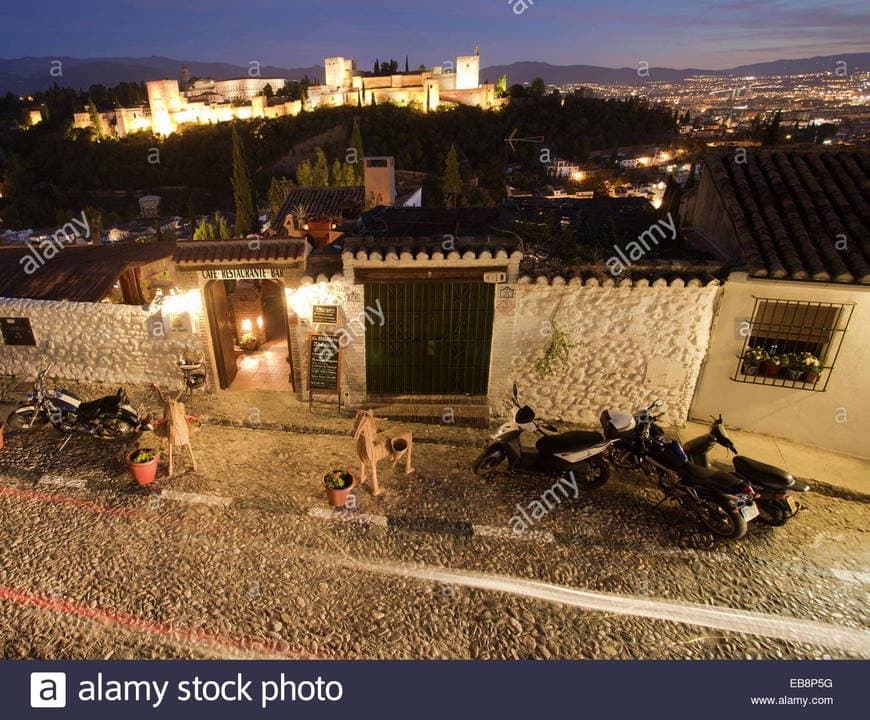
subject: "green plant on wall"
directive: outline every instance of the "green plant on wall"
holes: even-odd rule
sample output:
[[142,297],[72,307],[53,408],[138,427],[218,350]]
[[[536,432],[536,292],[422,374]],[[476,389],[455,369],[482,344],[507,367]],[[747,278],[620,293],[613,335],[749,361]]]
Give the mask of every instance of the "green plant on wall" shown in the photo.
[[542,378],[551,375],[558,364],[567,365],[569,357],[570,351],[576,345],[569,341],[568,336],[553,324],[550,339],[550,343],[543,355],[536,362],[536,368],[537,372]]

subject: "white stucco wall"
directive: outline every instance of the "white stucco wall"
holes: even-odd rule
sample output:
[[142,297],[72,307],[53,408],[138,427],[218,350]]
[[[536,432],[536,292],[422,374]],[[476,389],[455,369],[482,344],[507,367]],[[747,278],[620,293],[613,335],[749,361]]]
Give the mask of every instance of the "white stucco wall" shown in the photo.
[[[716,316],[708,360],[705,365],[691,413],[699,421],[721,412],[730,427],[771,435],[864,458],[870,458],[867,429],[870,424],[870,390],[867,383],[870,342],[870,288],[863,286],[749,279],[746,273],[733,273],[724,285],[722,301]],[[732,380],[744,341],[737,331],[737,321],[751,317],[756,298],[854,304],[853,314],[825,393],[799,389],[749,384]]]
[[108,382],[122,384],[155,383],[174,387],[179,385],[180,374],[176,364],[179,355],[186,350],[201,350],[202,342],[191,321],[186,323],[187,332],[172,332],[167,319],[162,330],[154,330],[162,316],[138,307],[105,303],[84,303],[0,298],[0,317],[26,317],[30,319],[36,346],[10,346],[0,342],[0,374],[17,376],[22,379],[33,379],[40,369],[50,362],[55,363],[49,375],[60,379]]
[[[657,398],[663,399],[667,423],[685,423],[701,366],[707,350],[714,309],[721,287],[716,283],[704,287],[697,281],[674,280],[669,286],[664,280],[616,286],[609,280],[600,287],[596,281],[566,283],[558,277],[551,285],[542,279],[534,282],[525,278],[518,284],[510,353],[510,371],[493,378],[490,396],[495,410],[503,409],[513,380],[518,383],[521,401],[530,404],[542,418],[576,422],[595,427],[604,408],[615,407],[633,411]],[[535,364],[549,345],[548,322],[566,334],[573,347],[566,365],[557,365],[551,375],[540,377]]]

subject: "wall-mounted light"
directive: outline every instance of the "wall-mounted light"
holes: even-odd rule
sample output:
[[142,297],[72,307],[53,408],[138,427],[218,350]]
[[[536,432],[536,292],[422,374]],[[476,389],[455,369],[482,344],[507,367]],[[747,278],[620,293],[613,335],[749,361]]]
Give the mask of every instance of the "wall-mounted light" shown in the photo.
[[263,327],[263,320],[262,316],[258,316],[257,321],[257,325],[259,329],[262,329]]
[[242,328],[243,332],[251,332],[252,330],[252,323],[250,319],[244,319],[242,322]]

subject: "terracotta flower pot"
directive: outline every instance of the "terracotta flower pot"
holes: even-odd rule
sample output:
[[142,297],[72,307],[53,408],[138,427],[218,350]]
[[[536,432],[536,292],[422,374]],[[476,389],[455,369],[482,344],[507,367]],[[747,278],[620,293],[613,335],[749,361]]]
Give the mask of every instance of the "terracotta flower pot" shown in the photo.
[[5,428],[5,423],[1,422],[0,423],[0,449],[4,448],[3,447],[3,435]]
[[751,363],[744,360],[742,367],[742,374],[749,376],[753,376],[757,375],[760,366],[756,363]]
[[763,374],[768,377],[778,377],[782,364],[768,360],[761,363],[760,369]]
[[352,475],[350,485],[340,489],[329,487],[326,483],[324,477],[324,485],[326,490],[328,501],[332,506],[340,508],[345,506],[351,492],[355,487],[355,479]]
[[[807,371],[803,377],[803,381],[809,383],[817,383],[821,375],[817,372],[811,371]],[[2,447],[2,436],[0,436],[0,447]]]
[[159,453],[150,461],[143,463],[136,463],[132,462],[132,457],[143,449],[136,449],[127,454],[126,459],[127,466],[139,486],[147,486],[154,482],[156,476],[159,459]]

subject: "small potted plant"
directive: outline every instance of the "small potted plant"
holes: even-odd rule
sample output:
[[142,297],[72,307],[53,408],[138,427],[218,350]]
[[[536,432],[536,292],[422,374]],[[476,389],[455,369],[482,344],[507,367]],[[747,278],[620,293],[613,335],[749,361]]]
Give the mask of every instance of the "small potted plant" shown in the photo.
[[146,448],[142,448],[131,451],[126,457],[127,466],[139,486],[147,486],[154,482],[156,477],[159,454],[157,450]]
[[811,353],[807,352],[803,352],[798,356],[799,366],[803,373],[802,381],[815,384],[819,380],[822,369],[821,361]]
[[758,374],[759,366],[764,362],[769,359],[769,354],[762,348],[749,347],[744,353],[742,357],[742,370],[743,374],[753,376]]
[[762,361],[759,369],[762,374],[768,377],[774,378],[778,376],[782,367],[782,356],[774,354],[771,354],[766,360]]
[[246,352],[254,352],[260,348],[260,342],[257,336],[251,332],[245,332],[239,340],[239,347]]
[[355,479],[350,468],[332,470],[326,473],[324,477],[324,483],[329,503],[335,507],[339,508],[344,507],[347,502],[349,494],[355,486]]
[[801,354],[797,353],[787,353],[781,357],[782,367],[787,377],[792,380],[800,380],[803,375],[805,370],[802,359]]

